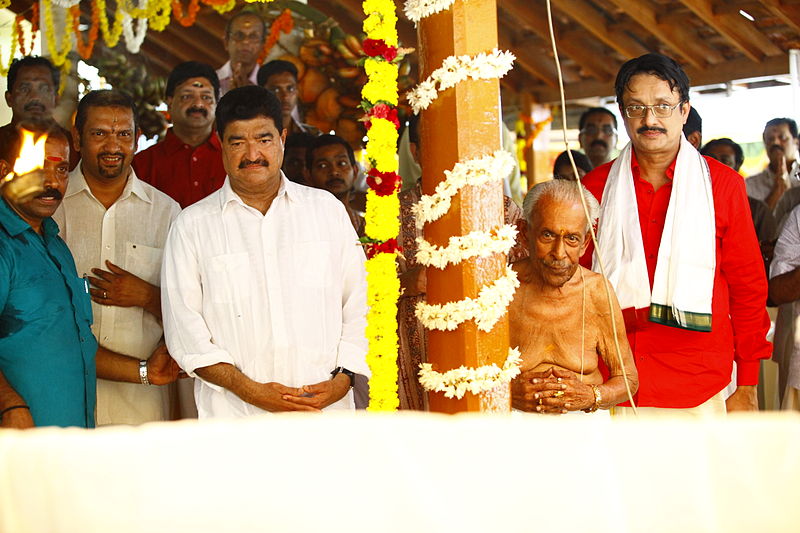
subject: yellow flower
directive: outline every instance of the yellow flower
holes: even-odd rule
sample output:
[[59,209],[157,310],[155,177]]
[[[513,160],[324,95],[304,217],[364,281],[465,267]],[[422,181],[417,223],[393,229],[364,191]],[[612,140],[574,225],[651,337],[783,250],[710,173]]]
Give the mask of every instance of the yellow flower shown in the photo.
[[391,46],[398,46],[398,39],[396,27],[397,23],[396,8],[395,3],[391,0],[365,0],[363,3],[363,10],[366,17],[363,23],[363,28],[367,38],[382,40]]
[[372,411],[389,410],[396,410],[399,405],[397,393],[397,344],[396,304],[400,290],[400,284],[397,277],[395,258],[393,254],[381,253],[366,262],[368,293],[367,297],[369,307],[366,332],[369,342],[367,361],[372,372],[370,383],[370,402],[368,410]]
[[371,238],[382,241],[386,241],[392,238],[396,238],[399,232],[399,202],[397,195],[379,196],[370,189],[367,193],[366,230],[366,234]]
[[368,140],[367,145],[367,152],[368,156],[374,163],[375,168],[382,172],[396,172],[399,167],[397,155],[397,149],[398,133],[393,123],[385,119],[371,119],[372,126],[367,133]]
[[368,77],[368,81],[364,86],[362,90],[362,97],[373,104],[383,101],[387,102],[393,105],[397,105],[398,101],[397,86],[398,66],[380,59],[370,58],[365,61],[365,70]]

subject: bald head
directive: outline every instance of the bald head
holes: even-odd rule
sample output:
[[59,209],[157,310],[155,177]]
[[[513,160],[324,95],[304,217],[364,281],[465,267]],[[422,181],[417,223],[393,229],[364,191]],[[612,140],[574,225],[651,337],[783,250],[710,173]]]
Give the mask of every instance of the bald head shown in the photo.
[[[550,198],[556,202],[570,205],[574,203],[581,204],[580,194],[582,193],[586,201],[590,217],[591,223],[595,222],[599,215],[599,205],[595,197],[582,185],[569,180],[552,180],[537,184],[528,191],[523,203],[523,212],[526,220],[529,224],[532,222],[531,215],[536,212],[536,207],[543,198]],[[590,222],[586,220],[586,232],[588,232]]]

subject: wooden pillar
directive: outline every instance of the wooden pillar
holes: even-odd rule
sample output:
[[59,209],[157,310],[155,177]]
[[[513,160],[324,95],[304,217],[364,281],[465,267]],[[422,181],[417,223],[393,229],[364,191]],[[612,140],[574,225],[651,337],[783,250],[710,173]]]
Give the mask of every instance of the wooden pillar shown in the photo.
[[[501,148],[499,79],[477,81],[469,79],[444,92],[421,114],[420,135],[422,148],[423,192],[432,195],[437,184],[444,179],[444,171],[452,169],[456,162],[492,153]],[[424,19],[418,24],[418,41],[420,45],[420,79],[424,79],[449,56],[474,55],[497,48],[497,0],[457,0],[452,8]],[[507,315],[489,332],[480,331],[472,320],[464,322],[454,331],[429,331],[427,355],[435,370],[442,372],[464,365],[472,368],[493,363],[501,367],[508,354],[509,333]],[[463,235],[475,230],[489,230],[503,225],[503,198],[501,181],[478,187],[466,187],[455,197],[448,213],[438,220],[425,226],[425,238],[436,245],[446,245],[450,236]],[[430,266],[427,270],[427,301],[431,304],[440,304],[478,296],[480,289],[504,275],[506,263],[505,255],[497,254],[483,259],[472,259],[442,270]],[[429,393],[430,411],[451,413],[480,410],[479,398],[468,393],[461,400],[447,399],[440,393]]]

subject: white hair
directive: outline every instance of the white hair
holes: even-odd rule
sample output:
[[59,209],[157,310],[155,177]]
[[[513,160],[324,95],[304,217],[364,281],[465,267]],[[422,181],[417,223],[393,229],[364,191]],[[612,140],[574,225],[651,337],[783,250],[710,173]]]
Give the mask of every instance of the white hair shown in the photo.
[[574,203],[581,203],[580,194],[585,198],[589,214],[589,219],[586,226],[586,231],[588,234],[590,226],[598,219],[600,208],[599,203],[593,195],[581,184],[572,180],[556,180],[552,180],[540,183],[531,188],[526,195],[523,204],[523,213],[526,221],[530,224],[532,214],[536,211],[536,206],[541,198],[545,197],[549,197],[556,201]]

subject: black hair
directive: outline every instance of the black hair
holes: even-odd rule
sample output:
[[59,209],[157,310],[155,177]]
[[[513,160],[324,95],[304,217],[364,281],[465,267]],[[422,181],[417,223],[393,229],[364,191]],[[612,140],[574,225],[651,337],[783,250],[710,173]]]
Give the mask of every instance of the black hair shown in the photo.
[[309,170],[312,168],[313,160],[313,154],[315,150],[326,146],[335,145],[340,145],[345,147],[351,165],[355,166],[356,162],[353,149],[347,141],[336,135],[328,134],[314,138],[307,147],[306,158],[306,166]]
[[17,77],[20,70],[24,68],[37,67],[44,67],[49,69],[52,79],[54,88],[58,89],[60,82],[60,71],[46,57],[32,56],[25,56],[18,59],[14,59],[8,71],[7,78],[7,91],[12,92]]
[[[593,169],[591,162],[587,156],[581,152],[575,150],[571,150],[572,155],[576,166],[588,173]],[[553,173],[555,177],[557,168],[562,165],[570,165],[569,156],[565,150],[555,160],[553,168]]]
[[172,97],[176,88],[188,79],[200,77],[208,80],[214,89],[215,101],[219,100],[220,82],[215,70],[209,65],[205,63],[193,61],[187,61],[178,65],[170,72],[166,86],[166,97]]
[[682,67],[672,58],[657,53],[649,53],[628,61],[621,66],[615,81],[615,87],[616,99],[619,106],[623,107],[623,93],[632,77],[638,74],[649,74],[657,77],[667,82],[671,90],[677,89],[680,96],[680,103],[689,102],[689,92],[690,84],[689,79]]
[[419,146],[420,142],[419,137],[419,127],[420,115],[413,115],[409,118],[407,127],[409,132],[409,137],[408,135],[409,142],[413,143]]
[[134,128],[137,129],[136,112],[136,107],[131,97],[126,94],[116,90],[110,89],[103,90],[95,90],[88,93],[79,101],[77,108],[75,120],[75,128],[81,137],[88,115],[89,108],[106,107],[117,107],[130,109],[133,117]]
[[787,125],[793,138],[798,138],[798,127],[796,121],[790,118],[784,118],[775,118],[768,121],[765,126],[765,130],[770,127],[779,126],[785,124]]
[[613,112],[603,107],[592,107],[583,112],[579,120],[579,125],[578,129],[583,131],[586,121],[590,115],[597,113],[604,113],[608,115],[612,118],[615,130],[618,126],[617,123],[617,119]]
[[260,86],[265,86],[269,78],[275,74],[286,73],[290,73],[294,78],[296,82],[298,78],[298,71],[296,67],[292,62],[283,60],[273,60],[266,63],[260,67],[257,73],[257,84]]
[[223,139],[226,126],[231,122],[241,120],[248,120],[258,117],[270,118],[279,132],[283,131],[282,113],[280,101],[271,91],[259,86],[250,85],[233,89],[223,95],[218,104],[216,112],[216,124],[219,137]]
[[718,138],[710,141],[703,146],[700,151],[701,154],[711,157],[710,150],[719,145],[730,147],[734,152],[735,163],[734,170],[738,171],[744,161],[744,156],[742,147],[731,139],[729,138]]
[[22,138],[21,129],[25,129],[34,133],[37,140],[42,134],[47,134],[49,138],[55,138],[62,139],[71,150],[71,137],[68,131],[66,130],[53,120],[38,119],[21,121],[15,128],[10,128],[10,132],[4,133],[2,141],[0,144],[0,159],[13,166],[19,154]]
[[258,12],[245,8],[235,14],[227,21],[225,29],[225,41],[229,40],[232,26],[235,20],[247,16],[254,16],[260,20],[262,29],[262,43],[267,39],[267,24]]
[[691,133],[698,132],[702,133],[702,119],[697,111],[694,107],[691,107],[688,115],[687,120],[683,127],[683,132],[684,136],[688,137]]
[[288,135],[284,147],[285,149],[296,148],[308,148],[310,144],[316,137],[306,132],[296,132]]

